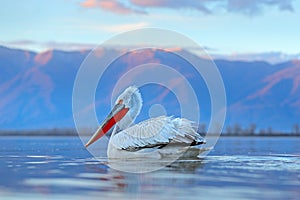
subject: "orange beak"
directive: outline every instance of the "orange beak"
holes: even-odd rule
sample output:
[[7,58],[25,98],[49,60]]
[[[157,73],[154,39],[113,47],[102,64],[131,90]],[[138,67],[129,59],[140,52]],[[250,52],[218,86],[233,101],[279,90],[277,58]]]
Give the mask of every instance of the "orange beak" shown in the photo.
[[85,145],[85,147],[87,147],[99,139],[104,135],[118,122],[125,116],[129,109],[130,108],[126,108],[125,105],[121,102],[117,104],[116,104],[112,110],[103,122],[101,126],[99,127],[95,133],[91,138]]

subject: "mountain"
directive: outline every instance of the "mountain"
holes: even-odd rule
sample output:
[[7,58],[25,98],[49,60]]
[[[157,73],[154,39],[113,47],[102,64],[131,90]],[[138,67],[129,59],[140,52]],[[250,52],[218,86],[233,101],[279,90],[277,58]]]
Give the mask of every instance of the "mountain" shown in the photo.
[[1,115],[0,120],[0,125],[1,129],[43,128],[60,127],[68,127],[72,126],[72,114],[71,100],[73,83],[77,71],[80,65],[87,53],[75,52],[48,51],[39,54],[32,52],[10,49],[1,46],[0,51],[1,78],[0,79],[0,111]]
[[[72,108],[72,94],[74,81],[79,68],[90,51],[78,51],[68,52],[53,50],[40,53],[0,47],[0,129],[20,129],[53,128],[74,127]],[[226,125],[240,124],[242,126],[247,126],[254,123],[260,128],[266,128],[271,127],[276,130],[289,131],[294,124],[299,123],[300,111],[300,61],[296,60],[278,64],[271,64],[259,61],[251,62],[214,60],[223,78],[227,96],[227,108]],[[99,82],[99,86],[95,95],[97,112],[99,119],[109,111],[110,99],[108,93],[124,72],[128,71],[128,66],[134,66],[145,63],[158,63],[172,66],[181,73],[192,75],[189,81],[195,84],[202,93],[198,97],[201,107],[201,120],[206,123],[209,121],[210,107],[209,93],[205,87],[205,82],[201,79],[193,77],[195,73],[187,62],[171,54],[155,50],[148,50],[141,52],[135,52],[135,59],[130,55],[126,55],[114,61],[105,73],[111,76],[104,76]],[[168,115],[170,110],[176,114],[175,104],[165,102],[169,99],[173,98],[174,94],[166,92],[166,88],[152,88],[147,86],[140,89],[147,101],[143,101],[146,113],[153,103],[160,103],[166,106]],[[105,49],[99,56],[114,51]],[[174,86],[182,83],[173,81]],[[140,119],[148,118],[145,114]]]
[[[278,130],[289,131],[292,126],[299,123],[300,109],[300,62],[296,60],[274,65],[272,65],[263,71],[257,71],[257,75],[249,75],[250,72],[246,72],[248,79],[243,81],[248,82],[249,88],[242,96],[235,101],[231,102],[228,112],[229,114],[227,120],[232,122],[238,118],[238,116],[243,116],[243,124],[257,123],[260,127],[271,127]],[[242,85],[239,91],[243,90]],[[228,89],[227,91],[237,91]]]

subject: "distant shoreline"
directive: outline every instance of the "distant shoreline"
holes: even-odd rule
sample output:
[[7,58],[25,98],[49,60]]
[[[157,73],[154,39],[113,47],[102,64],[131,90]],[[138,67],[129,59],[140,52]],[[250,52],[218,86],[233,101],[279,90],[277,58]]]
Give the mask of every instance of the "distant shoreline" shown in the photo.
[[[78,132],[72,129],[50,129],[48,130],[9,130],[5,131],[5,130],[0,131],[0,137],[11,136],[32,136],[45,137],[49,136],[56,137],[64,137],[68,136],[71,137],[78,136]],[[251,134],[237,134],[229,133],[231,134],[226,133],[222,133],[221,136],[224,137],[300,137],[300,134],[290,133],[267,133],[261,134],[257,133]],[[86,131],[86,133],[81,133],[80,135],[86,136],[90,136],[92,135],[92,131]],[[219,136],[219,134],[208,134],[211,136]]]

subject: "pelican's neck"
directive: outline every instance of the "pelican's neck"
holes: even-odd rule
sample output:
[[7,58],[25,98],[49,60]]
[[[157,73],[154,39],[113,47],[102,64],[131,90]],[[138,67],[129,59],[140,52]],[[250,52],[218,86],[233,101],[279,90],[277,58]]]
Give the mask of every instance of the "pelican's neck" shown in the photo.
[[141,110],[142,106],[142,100],[141,95],[138,89],[135,89],[130,96],[130,98],[126,105],[129,109],[127,113],[116,125],[113,131],[112,135],[117,133],[131,126],[134,122],[136,118],[139,114]]

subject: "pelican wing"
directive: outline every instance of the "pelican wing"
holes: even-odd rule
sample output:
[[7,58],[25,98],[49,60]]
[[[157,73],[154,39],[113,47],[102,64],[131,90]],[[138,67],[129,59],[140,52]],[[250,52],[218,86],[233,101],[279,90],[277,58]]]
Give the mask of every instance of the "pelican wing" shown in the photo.
[[162,116],[158,117],[149,119],[148,120],[141,122],[122,131],[118,133],[113,137],[111,138],[111,142],[116,148],[125,150],[134,151],[139,150],[142,148],[151,148],[155,147],[160,148],[170,143],[181,143],[189,145],[195,145],[204,143],[204,138],[201,137],[199,133],[196,132],[197,128],[193,126],[193,122],[186,119],[177,118]]

